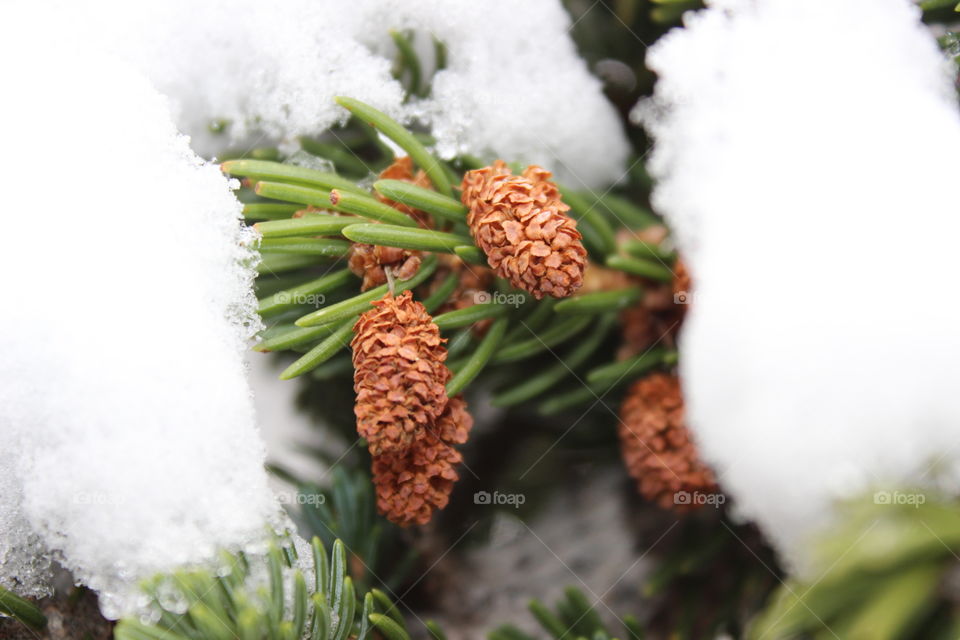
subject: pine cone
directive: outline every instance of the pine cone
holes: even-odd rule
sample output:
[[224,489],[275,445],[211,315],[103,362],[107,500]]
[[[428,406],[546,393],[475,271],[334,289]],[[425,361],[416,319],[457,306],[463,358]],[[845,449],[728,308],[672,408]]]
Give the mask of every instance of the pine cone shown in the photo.
[[374,308],[362,314],[355,325],[352,342],[354,371],[354,388],[357,394],[355,408],[358,434],[367,439],[370,452],[374,455],[405,450],[434,423],[448,405],[444,386],[451,374],[444,364],[447,355],[438,328],[421,303],[414,301],[409,290],[396,297],[389,295],[374,303]]
[[[676,376],[664,373],[655,373],[638,381],[630,388],[621,408],[619,431],[622,455],[629,473],[637,481],[639,493],[646,499],[656,503],[662,508],[684,511],[703,505],[692,498],[694,494],[713,494],[717,488],[712,471],[701,462],[684,421],[684,410],[679,380]],[[679,492],[686,492],[686,498]]]
[[574,220],[565,214],[570,208],[562,202],[556,185],[549,181],[550,172],[531,164],[520,176],[514,176],[503,161],[498,161],[492,166],[467,172],[462,181],[462,201],[469,211],[467,220],[473,237],[486,255],[490,266],[502,277],[507,278],[515,287],[528,291],[539,300],[545,295],[561,298],[569,296],[582,285],[586,253]]
[[638,304],[623,311],[620,318],[624,342],[617,355],[622,358],[641,354],[655,344],[660,344],[670,347],[674,346],[692,296],[690,277],[683,262],[678,260],[673,267],[674,277],[670,284],[644,282],[644,297]]
[[415,275],[421,263],[421,252],[389,247],[359,243],[354,243],[350,249],[348,260],[348,266],[353,273],[362,279],[361,291],[365,291],[387,282],[386,269],[391,269],[394,276],[400,279],[407,279]]
[[[393,163],[379,174],[379,179],[390,179],[403,181],[422,188],[432,188],[431,182],[423,170],[418,170],[414,175],[413,168],[413,161],[408,155],[395,159]],[[427,228],[431,226],[430,216],[424,212],[410,207],[406,205],[389,199],[377,193],[377,199],[402,212],[416,220],[420,226]]]
[[[402,249],[355,243],[351,247],[348,264],[352,272],[363,279],[361,290],[365,291],[387,282],[386,269],[392,269],[395,276],[401,279],[407,279],[413,276],[419,268],[421,261],[421,252]],[[430,188],[431,184],[425,173],[421,170],[414,174],[412,159],[406,156],[397,159],[379,174],[379,179],[391,179],[404,181],[425,188]],[[425,213],[377,194],[376,199],[413,218],[422,227],[430,227],[430,217]]]
[[404,450],[378,455],[373,458],[372,472],[376,493],[378,511],[392,522],[404,527],[413,524],[426,524],[430,520],[435,509],[442,509],[447,505],[454,483],[459,477],[454,468],[462,459],[460,453],[432,433],[427,432]]

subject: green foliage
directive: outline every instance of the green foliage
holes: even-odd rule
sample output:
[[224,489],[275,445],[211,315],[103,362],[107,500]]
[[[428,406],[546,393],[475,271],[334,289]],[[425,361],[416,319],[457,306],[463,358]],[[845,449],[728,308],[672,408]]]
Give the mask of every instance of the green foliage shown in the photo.
[[[456,275],[438,269],[437,253],[453,253],[469,264],[486,264],[486,256],[473,242],[466,227],[466,210],[454,193],[452,185],[463,177],[453,166],[467,168],[483,163],[465,158],[446,164],[432,155],[419,136],[368,105],[347,97],[337,101],[366,125],[390,138],[427,172],[437,191],[394,180],[378,180],[371,189],[342,175],[269,160],[233,160],[223,163],[223,171],[246,178],[246,214],[263,236],[260,313],[272,322],[257,351],[294,351],[301,354],[281,375],[284,380],[316,371],[325,378],[350,373],[342,354],[356,318],[387,293],[412,289],[433,311],[443,305],[458,288]],[[614,355],[605,338],[616,328],[613,313],[642,300],[643,286],[588,293],[557,303],[550,299],[535,302],[530,295],[500,282],[494,299],[476,299],[476,304],[438,315],[435,321],[445,335],[493,318],[493,327],[484,334],[461,332],[451,344],[450,365],[457,375],[448,385],[449,394],[459,393],[487,375],[498,380],[518,362],[564,351],[566,367],[553,356],[543,372],[496,402],[504,407],[531,401],[568,379],[581,378]],[[634,239],[618,243],[615,228],[641,228],[657,222],[655,215],[621,197],[580,192],[561,186],[562,193],[578,223],[594,260],[649,281],[671,281],[673,253]],[[357,281],[344,269],[333,271],[324,262],[347,253],[351,241],[424,252],[420,270],[408,281],[397,280],[358,294]],[[592,390],[601,393],[655,367],[672,366],[674,355],[658,349],[626,367],[632,376],[622,376],[622,365],[593,372]],[[413,219],[377,199],[377,195],[425,212],[440,226],[436,229],[419,228]],[[394,33],[403,69],[416,89],[417,61],[410,57],[408,34]],[[358,133],[343,147],[359,159],[380,152],[369,136]],[[565,394],[560,411],[592,396],[579,392],[573,397]],[[305,142],[305,149],[322,155],[327,147]],[[302,302],[322,297],[325,303],[312,309]],[[308,209],[290,217],[304,206],[330,210],[336,215]],[[286,278],[281,286],[266,286],[281,277]],[[589,327],[593,330],[585,341],[582,336]]]
[[[529,610],[543,629],[555,640],[616,640],[614,635],[605,627],[599,614],[580,590],[569,586],[565,592],[565,597],[556,604],[554,612],[535,599],[529,606]],[[503,625],[488,635],[488,640],[538,640],[511,625]],[[640,640],[644,635],[638,622],[632,616],[626,616],[621,621],[623,625],[623,635],[615,636],[626,640]]]
[[41,629],[45,627],[47,623],[47,619],[40,609],[31,602],[0,586],[0,615],[10,616],[34,629]]
[[[382,610],[394,609],[389,600],[385,609],[382,602],[369,593],[360,599],[349,575],[346,549],[341,541],[335,539],[329,556],[319,538],[313,538],[311,567],[305,576],[292,545],[271,546],[265,557],[223,553],[220,569],[215,573],[206,570],[184,571],[158,576],[143,585],[158,619],[150,624],[134,618],[121,619],[115,630],[116,640],[294,640],[307,637],[313,640],[364,640],[372,637],[373,628],[382,629]],[[409,636],[402,624],[395,621],[393,626],[400,630],[397,639],[408,640]]]
[[[944,580],[960,566],[960,508],[955,501],[944,501],[929,494],[906,491],[882,492],[846,506],[843,523],[819,544],[811,580],[791,580],[776,591],[767,608],[750,629],[749,638],[805,638],[834,637],[876,640],[918,638],[956,638],[960,627],[960,610],[954,590],[943,588]],[[896,496],[911,498],[900,502]]]
[[347,472],[341,465],[333,468],[331,486],[327,489],[301,482],[298,503],[302,507],[296,516],[307,534],[318,537],[326,546],[332,546],[337,539],[341,540],[350,558],[351,572],[358,586],[363,589],[379,585],[392,592],[400,587],[417,557],[416,552],[401,541],[399,528],[376,515],[373,487],[366,472],[359,469]]

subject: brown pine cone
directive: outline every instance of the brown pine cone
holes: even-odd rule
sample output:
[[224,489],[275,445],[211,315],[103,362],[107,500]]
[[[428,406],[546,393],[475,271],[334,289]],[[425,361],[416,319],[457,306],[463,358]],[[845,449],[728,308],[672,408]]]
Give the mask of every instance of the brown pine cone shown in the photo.
[[361,291],[365,291],[387,282],[386,269],[391,269],[392,274],[400,279],[407,279],[415,275],[422,261],[420,252],[390,247],[358,243],[351,244],[348,260],[348,266],[353,273],[362,279]]
[[575,220],[565,214],[570,208],[562,202],[556,185],[549,181],[550,172],[531,164],[520,176],[514,176],[504,161],[497,161],[492,166],[467,172],[462,181],[462,201],[469,210],[467,219],[472,235],[487,257],[490,267],[516,287],[527,291],[539,299],[546,295],[561,298],[569,296],[582,285],[586,254]]
[[451,374],[444,364],[447,354],[438,328],[421,303],[413,300],[411,292],[407,291],[395,297],[388,295],[373,303],[374,308],[362,314],[354,327],[352,341],[354,372],[354,388],[357,394],[355,408],[358,434],[367,439],[370,452],[374,455],[405,450],[434,423],[448,405],[444,386]]
[[[415,274],[421,264],[421,254],[417,251],[355,243],[351,247],[348,262],[348,266],[354,274],[363,279],[361,290],[365,291],[387,282],[386,269],[392,269],[392,273],[400,279],[408,279]],[[430,188],[431,184],[425,173],[421,170],[414,174],[412,158],[405,156],[397,159],[379,174],[379,179],[391,179],[404,181],[425,188]],[[378,200],[413,218],[423,227],[430,227],[430,217],[423,212],[376,194]]]
[[[431,182],[423,170],[419,170],[414,174],[413,169],[413,161],[408,155],[395,159],[393,163],[379,174],[379,179],[389,179],[403,181],[422,188],[432,188]],[[431,226],[430,216],[424,212],[410,207],[406,205],[389,199],[377,193],[377,199],[415,219],[420,226],[427,228]]]
[[624,342],[618,354],[622,358],[638,355],[657,343],[673,348],[692,298],[691,280],[683,261],[677,260],[673,267],[674,277],[671,284],[656,283],[644,283],[644,297],[640,302],[622,312],[620,318]]
[[718,491],[712,471],[699,459],[695,445],[685,424],[683,402],[679,380],[676,376],[664,373],[655,373],[638,381],[630,388],[621,408],[619,431],[622,454],[629,474],[637,481],[639,493],[646,499],[657,504],[662,508],[686,511],[704,505],[696,496],[707,496]]
[[461,454],[429,431],[404,450],[378,455],[373,458],[372,472],[376,493],[378,511],[392,522],[404,527],[413,524],[426,524],[430,520],[435,509],[442,509],[447,505],[454,483],[459,477],[454,468],[462,459]]

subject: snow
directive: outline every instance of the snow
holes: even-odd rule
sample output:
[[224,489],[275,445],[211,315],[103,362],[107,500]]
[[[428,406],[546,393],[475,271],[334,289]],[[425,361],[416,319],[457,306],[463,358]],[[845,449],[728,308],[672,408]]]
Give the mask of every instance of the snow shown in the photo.
[[[574,187],[597,187],[620,179],[629,150],[617,113],[604,97],[601,82],[590,74],[570,36],[571,23],[559,0],[493,0],[482,3],[458,3],[429,0],[274,0],[223,0],[199,3],[183,0],[160,3],[131,3],[118,0],[100,0],[77,7],[63,6],[68,21],[82,26],[89,39],[102,41],[140,67],[162,92],[173,100],[181,130],[193,136],[196,151],[208,156],[233,143],[290,142],[295,136],[316,134],[345,120],[347,114],[332,101],[337,94],[358,98],[405,121],[416,118],[431,126],[439,153],[448,158],[460,153],[545,165]],[[447,44],[447,68],[435,74],[431,96],[405,102],[402,88],[390,73],[397,52],[387,32],[392,29],[410,30],[423,57],[425,78],[433,71],[432,37]],[[213,136],[207,129],[215,118],[232,121],[227,135]]]
[[4,101],[0,132],[8,150],[0,160],[7,187],[2,206],[6,241],[0,260],[4,281],[4,310],[0,322],[0,426],[4,444],[0,457],[0,583],[34,594],[43,590],[43,566],[36,566],[38,545],[87,585],[101,592],[103,612],[112,618],[137,606],[137,579],[212,559],[217,548],[237,549],[263,541],[268,526],[278,522],[279,508],[267,485],[264,457],[242,359],[247,340],[258,327],[252,285],[254,256],[240,221],[240,206],[220,170],[196,156],[173,125],[166,100],[135,69],[83,46],[45,20],[41,30],[24,11],[0,25],[0,57],[31,62],[7,66],[5,81],[21,99]]
[[743,516],[758,521],[796,571],[810,571],[811,538],[831,525],[837,501],[878,491],[960,489],[960,312],[954,279],[960,271],[960,219],[956,214],[956,176],[960,174],[960,120],[949,72],[918,12],[907,0],[729,0],[685,18],[686,28],[671,33],[650,50],[648,63],[659,75],[655,98],[636,111],[657,140],[650,169],[658,181],[654,205],[670,219],[691,268],[697,289],[681,342],[681,366],[689,418],[701,448]]

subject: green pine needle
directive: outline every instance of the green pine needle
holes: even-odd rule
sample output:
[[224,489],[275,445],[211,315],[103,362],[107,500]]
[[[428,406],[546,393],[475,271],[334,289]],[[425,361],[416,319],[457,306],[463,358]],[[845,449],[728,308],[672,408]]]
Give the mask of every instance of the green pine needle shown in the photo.
[[25,599],[0,586],[0,614],[10,616],[23,623],[37,630],[44,628],[47,623],[47,618],[37,606]]
[[344,228],[342,232],[345,237],[355,242],[420,251],[427,251],[452,253],[455,248],[470,242],[469,238],[450,233],[425,229],[405,227],[385,224],[354,224]]
[[386,198],[424,212],[438,218],[455,222],[463,222],[466,217],[467,211],[460,201],[428,189],[398,180],[383,179],[375,182],[373,186],[376,191]]
[[356,99],[341,96],[336,98],[336,102],[341,106],[347,109],[362,121],[381,132],[406,151],[415,163],[423,169],[438,192],[449,197],[453,197],[453,191],[445,169],[437,159],[418,141],[414,135],[397,122],[382,112]]
[[336,174],[319,171],[290,164],[257,160],[244,159],[225,161],[221,166],[224,172],[233,175],[255,178],[260,181],[270,181],[288,183],[310,186],[326,190],[339,189],[364,194],[364,190],[351,181]]

